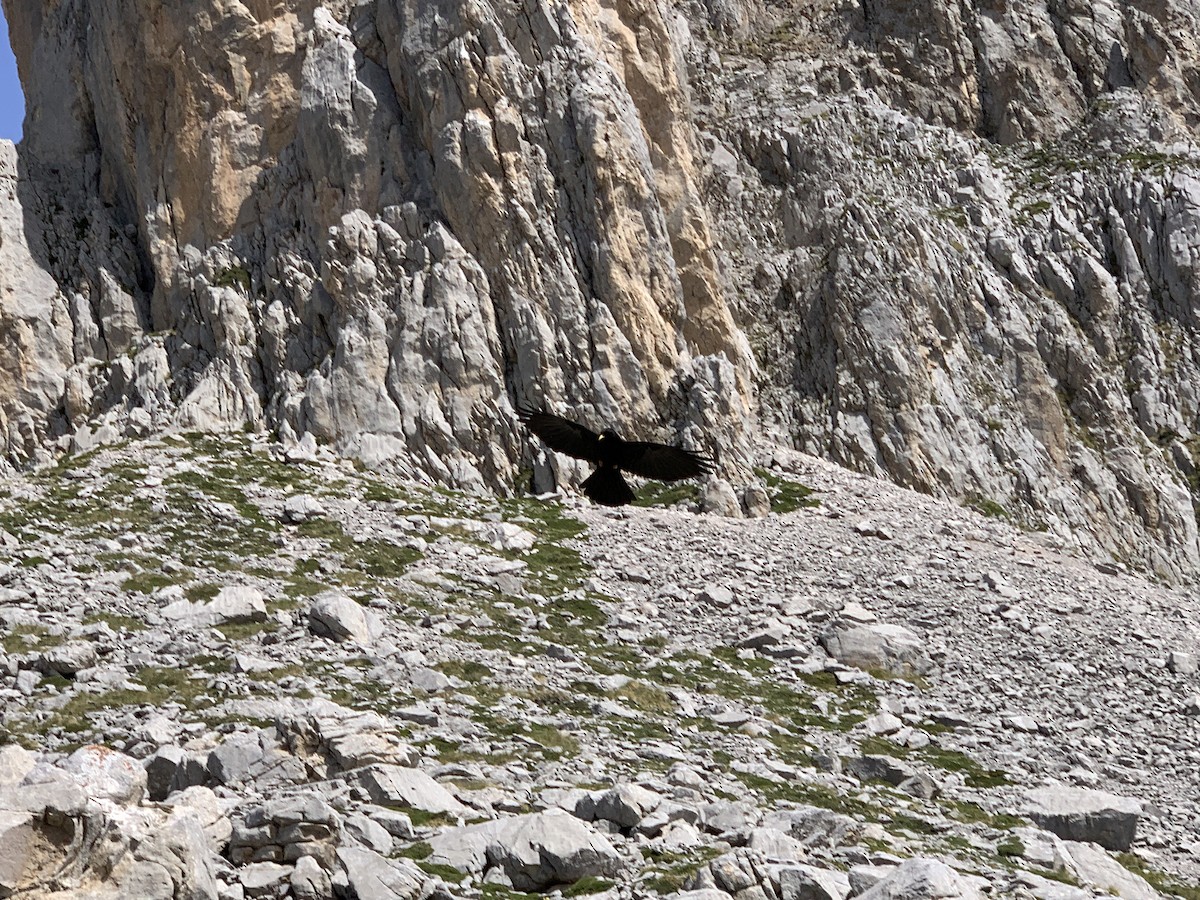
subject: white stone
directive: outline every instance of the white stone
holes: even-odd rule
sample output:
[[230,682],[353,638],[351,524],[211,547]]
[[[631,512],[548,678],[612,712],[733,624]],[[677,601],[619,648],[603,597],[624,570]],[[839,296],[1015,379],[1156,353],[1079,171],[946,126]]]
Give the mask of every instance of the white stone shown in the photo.
[[309,627],[313,633],[339,642],[351,640],[362,645],[370,645],[379,631],[378,620],[373,614],[347,596],[336,591],[328,591],[316,596],[309,609]]

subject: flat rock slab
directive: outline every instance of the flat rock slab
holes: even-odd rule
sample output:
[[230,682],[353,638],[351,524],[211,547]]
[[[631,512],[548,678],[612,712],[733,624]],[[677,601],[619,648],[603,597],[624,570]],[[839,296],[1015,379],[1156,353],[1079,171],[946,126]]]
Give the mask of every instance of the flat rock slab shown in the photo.
[[574,883],[583,877],[614,876],[621,868],[617,852],[607,840],[590,826],[562,810],[552,809],[544,812],[502,819],[445,831],[428,841],[433,849],[427,862],[452,866],[464,872],[479,873],[494,867],[500,868],[518,891],[542,890],[553,885]]
[[358,775],[358,780],[374,802],[385,807],[404,807],[457,816],[468,816],[476,813],[458,800],[444,787],[423,771],[407,767],[391,765],[372,765],[362,770]]
[[1090,789],[1060,786],[1032,789],[1027,795],[1029,802],[1027,813],[1036,824],[1065,840],[1096,843],[1108,850],[1124,851],[1129,849],[1133,841],[1137,825],[1143,811],[1141,803],[1132,799]]
[[1107,891],[1127,900],[1159,900],[1163,896],[1140,876],[1128,870],[1095,844],[1068,842],[1066,847],[1080,880],[1102,890]]
[[337,851],[337,860],[341,868],[347,890],[338,894],[365,900],[412,900],[425,894],[424,887],[429,878],[415,864],[406,859],[392,860],[365,848],[343,847]]

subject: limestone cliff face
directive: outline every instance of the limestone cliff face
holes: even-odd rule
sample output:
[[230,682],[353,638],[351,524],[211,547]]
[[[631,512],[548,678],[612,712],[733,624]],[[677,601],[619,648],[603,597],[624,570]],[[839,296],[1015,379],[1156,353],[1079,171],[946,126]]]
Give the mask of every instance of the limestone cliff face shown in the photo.
[[180,4],[112,2],[5,3],[32,110],[22,151],[33,245],[61,287],[72,317],[62,323],[74,355],[57,375],[72,387],[63,414],[70,430],[102,423],[137,428],[172,422],[199,427],[245,421],[279,428],[286,437],[308,432],[373,461],[390,460],[456,485],[512,484],[523,453],[510,410],[512,401],[542,404],[673,438],[690,425],[720,423],[705,439],[732,449],[726,460],[735,473],[749,457],[742,436],[752,360],[725,303],[691,155],[694,136],[668,26],[659,8],[459,2],[330,3],[197,1]]
[[868,2],[859,7],[819,4],[799,10],[712,3],[698,10],[691,48],[693,101],[711,162],[710,203],[763,377],[761,412],[772,428],[808,451],[1068,535],[1103,554],[1175,575],[1194,573],[1200,560],[1195,511],[1200,485],[1200,333],[1197,320],[1200,252],[1200,53],[1192,4],[1021,3],[960,5]]
[[[28,303],[4,296],[0,326],[37,336],[3,373],[8,452],[30,456],[43,436],[137,432],[172,422],[198,427],[249,421],[461,485],[506,485],[529,460],[512,422],[512,401],[541,402],[670,437],[701,431],[737,476],[747,474],[750,403],[771,435],[851,466],[1051,529],[1101,554],[1187,578],[1200,568],[1195,508],[1200,488],[1200,329],[1196,314],[1200,249],[1200,27],[1194,5],[1175,0],[1135,4],[1057,0],[765,4],[752,0],[539,3],[534,0],[375,0],[330,2],[4,0],[31,109],[17,183],[26,246],[44,271]],[[542,458],[532,460],[538,485],[549,483]]]
[[0,142],[0,332],[4,337],[5,352],[0,355],[0,433],[9,446],[24,452],[36,451],[50,420],[54,418],[64,392],[63,372],[71,364],[71,346],[63,337],[70,321],[70,314],[54,279],[33,259],[28,246],[17,196],[18,175],[16,151],[10,143]]

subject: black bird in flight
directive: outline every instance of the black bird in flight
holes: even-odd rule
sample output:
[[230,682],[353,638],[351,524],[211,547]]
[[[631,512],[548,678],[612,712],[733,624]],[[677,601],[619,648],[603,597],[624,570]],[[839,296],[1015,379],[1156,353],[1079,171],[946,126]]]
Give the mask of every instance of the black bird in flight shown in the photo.
[[674,446],[642,441],[625,441],[609,428],[598,434],[579,424],[546,412],[518,406],[517,413],[521,421],[553,450],[597,464],[597,468],[581,485],[583,491],[592,501],[609,506],[618,506],[630,503],[636,498],[622,474],[622,470],[646,478],[669,481],[698,477],[713,471],[714,462],[705,455]]

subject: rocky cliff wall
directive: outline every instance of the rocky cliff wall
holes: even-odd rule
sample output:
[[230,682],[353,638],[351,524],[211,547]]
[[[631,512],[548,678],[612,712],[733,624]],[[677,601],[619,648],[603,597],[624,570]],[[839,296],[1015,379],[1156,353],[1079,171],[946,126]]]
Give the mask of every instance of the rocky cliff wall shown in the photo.
[[[43,435],[136,432],[173,422],[196,428],[244,421],[333,442],[342,450],[460,485],[509,485],[531,463],[539,486],[550,484],[544,460],[525,457],[510,403],[524,399],[669,437],[700,437],[741,478],[750,458],[751,402],[772,439],[1077,540],[1090,550],[1174,577],[1194,575],[1200,560],[1194,509],[1200,484],[1196,268],[1200,255],[1200,55],[1196,12],[1187,3],[810,3],[458,2],[96,3],[4,0],[30,101],[19,191],[28,248],[58,285],[51,331],[11,380],[39,371],[36,399],[9,401],[7,447],[30,456]],[[10,320],[42,319],[18,304]]]
[[79,429],[264,423],[290,438],[306,432],[374,462],[389,460],[459,486],[511,485],[528,460],[510,410],[514,401],[554,407],[673,439],[699,423],[733,474],[749,459],[743,433],[752,360],[724,301],[713,246],[691,159],[692,134],[677,61],[662,10],[469,2],[243,3],[208,0],[168,6],[151,3],[5,3],[32,109],[22,153],[29,243],[62,288],[59,339],[73,348],[54,373],[68,385],[60,428]]
[[1198,286],[1200,187],[1200,71],[1195,10],[1185,4],[867,4],[778,7],[713,3],[693,8],[688,54],[695,112],[709,163],[708,194],[738,309],[759,359],[762,416],[767,429],[807,451],[1075,539],[1095,552],[1173,575],[1195,573],[1198,554],[1195,506],[1200,487]]

